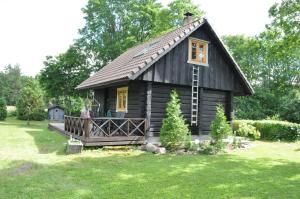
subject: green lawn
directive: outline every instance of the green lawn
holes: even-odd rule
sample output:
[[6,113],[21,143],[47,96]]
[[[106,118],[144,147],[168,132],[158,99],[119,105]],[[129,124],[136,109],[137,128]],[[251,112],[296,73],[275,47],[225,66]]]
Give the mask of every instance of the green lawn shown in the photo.
[[300,198],[300,143],[285,143],[255,142],[256,146],[248,150],[236,151],[232,153],[213,156],[198,155],[192,156],[182,156],[168,155],[160,156],[137,151],[125,152],[110,152],[98,150],[85,150],[81,155],[64,155],[66,139],[57,133],[47,130],[47,122],[32,122],[32,126],[26,126],[25,122],[9,119],[5,122],[0,122],[0,199],[19,198],[130,198],[242,198]]

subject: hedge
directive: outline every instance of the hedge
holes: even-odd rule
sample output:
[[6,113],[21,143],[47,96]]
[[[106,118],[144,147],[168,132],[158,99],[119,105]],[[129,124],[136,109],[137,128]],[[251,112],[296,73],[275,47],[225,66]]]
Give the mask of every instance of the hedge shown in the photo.
[[300,140],[300,124],[283,121],[271,120],[234,120],[233,123],[233,129],[235,132],[238,128],[240,123],[246,123],[254,126],[261,134],[261,139],[264,140],[274,140],[293,141]]

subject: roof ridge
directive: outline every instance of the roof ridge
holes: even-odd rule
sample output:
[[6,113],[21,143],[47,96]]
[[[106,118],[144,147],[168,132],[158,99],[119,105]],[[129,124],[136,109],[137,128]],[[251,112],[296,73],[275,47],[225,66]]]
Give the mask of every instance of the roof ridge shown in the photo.
[[[166,45],[165,45],[157,51],[150,56],[150,58],[146,59],[143,63],[139,64],[137,68],[132,70],[131,73],[130,73],[126,76],[131,79],[134,79],[135,74],[145,67],[149,64],[151,63],[165,52],[172,46],[174,45],[183,38],[185,38],[192,30],[197,29],[197,27],[204,23],[206,20],[205,18],[201,18],[201,19],[194,20],[194,21],[181,27],[177,28],[172,31],[169,32],[164,35],[165,36],[181,28],[183,28],[184,28],[180,33],[177,34],[179,35],[169,41],[166,42]],[[188,27],[186,28],[183,27]]]

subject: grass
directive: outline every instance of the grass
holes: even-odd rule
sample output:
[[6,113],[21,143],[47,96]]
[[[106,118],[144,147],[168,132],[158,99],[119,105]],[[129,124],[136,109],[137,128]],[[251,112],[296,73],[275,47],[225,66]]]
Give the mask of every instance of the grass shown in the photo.
[[224,154],[213,156],[198,155],[184,156],[166,155],[160,156],[138,151],[123,152],[98,150],[85,150],[81,155],[64,155],[66,139],[57,133],[47,130],[47,122],[32,122],[32,126],[27,126],[25,122],[9,119],[5,122],[0,122],[0,198],[124,198],[300,198],[300,143],[255,142],[256,146],[248,150],[235,151],[229,154]]

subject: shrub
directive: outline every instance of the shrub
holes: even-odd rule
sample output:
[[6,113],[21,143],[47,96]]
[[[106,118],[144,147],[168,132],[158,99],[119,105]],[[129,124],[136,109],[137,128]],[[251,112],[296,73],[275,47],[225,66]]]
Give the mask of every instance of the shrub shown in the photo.
[[2,98],[0,98],[0,120],[5,120],[7,116],[7,109],[5,100]]
[[210,134],[214,141],[214,145],[215,144],[217,148],[223,148],[223,146],[222,139],[231,134],[232,132],[231,126],[228,123],[224,112],[224,108],[220,105],[218,107],[217,105],[217,110],[215,119],[212,122],[210,128],[211,129]]
[[237,136],[248,137],[252,139],[256,139],[255,140],[260,138],[260,133],[255,127],[250,124],[247,124],[246,122],[243,122],[239,123],[239,125],[237,131],[236,129],[236,134]]
[[46,113],[45,115],[43,97],[43,93],[36,81],[32,81],[21,90],[20,97],[17,102],[17,108],[18,118],[23,120],[27,120],[29,125],[29,120],[41,120],[45,119]]
[[243,122],[251,125],[255,127],[261,134],[261,139],[266,140],[276,140],[291,141],[295,141],[300,139],[300,124],[293,123],[284,121],[266,120],[235,120],[233,123],[234,130],[238,131],[239,125],[239,124]]
[[283,119],[284,118],[286,120],[297,123],[300,123],[300,92],[298,89],[294,89],[290,91],[289,94],[284,96],[283,99],[281,103],[280,113]]
[[166,109],[166,116],[163,120],[163,123],[160,132],[160,141],[162,145],[168,149],[172,150],[177,149],[184,146],[185,142],[187,141],[187,137],[190,133],[187,124],[185,124],[185,120],[180,109],[180,101],[177,94],[175,90],[173,90],[170,95],[171,99],[168,103]]

